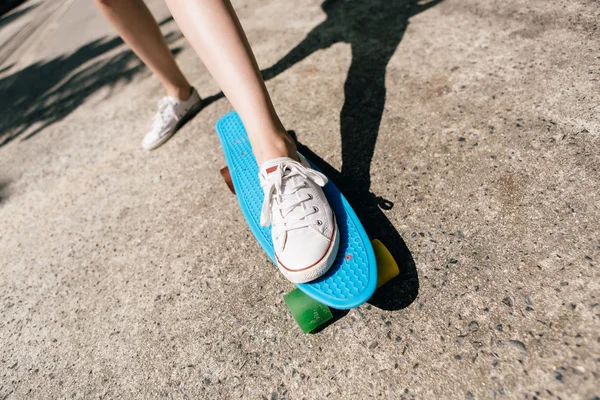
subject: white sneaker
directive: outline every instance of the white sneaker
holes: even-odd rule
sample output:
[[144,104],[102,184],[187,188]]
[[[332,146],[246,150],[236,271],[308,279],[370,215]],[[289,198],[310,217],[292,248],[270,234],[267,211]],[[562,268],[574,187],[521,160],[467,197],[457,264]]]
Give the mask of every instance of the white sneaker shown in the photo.
[[144,137],[142,143],[142,147],[147,150],[151,150],[156,148],[165,142],[182,126],[202,108],[202,100],[195,89],[193,87],[191,94],[188,100],[184,101],[176,98],[167,96],[161,99],[158,103],[158,111],[154,118],[153,124],[151,129]]
[[321,188],[328,182],[326,176],[310,167],[307,161],[300,156],[301,163],[286,157],[266,161],[259,170],[259,177],[265,194],[260,223],[263,227],[272,224],[272,238],[279,269],[285,277],[294,283],[305,283],[313,280],[326,273],[335,260],[339,245],[339,232],[334,215]]

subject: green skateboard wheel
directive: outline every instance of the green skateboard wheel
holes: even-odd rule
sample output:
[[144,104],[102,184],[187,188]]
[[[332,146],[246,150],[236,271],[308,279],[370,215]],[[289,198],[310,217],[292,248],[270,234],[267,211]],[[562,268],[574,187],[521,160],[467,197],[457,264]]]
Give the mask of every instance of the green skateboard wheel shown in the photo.
[[325,305],[315,300],[297,288],[283,296],[287,306],[295,320],[305,334],[312,331],[334,317],[333,316],[329,308]]

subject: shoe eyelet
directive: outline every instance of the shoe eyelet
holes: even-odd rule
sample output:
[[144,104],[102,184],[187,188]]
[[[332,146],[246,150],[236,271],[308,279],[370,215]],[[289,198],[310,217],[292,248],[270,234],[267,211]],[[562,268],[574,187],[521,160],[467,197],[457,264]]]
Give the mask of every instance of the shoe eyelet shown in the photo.
[[309,200],[312,200],[313,198],[312,194],[309,193],[308,196]]
[[319,208],[315,206],[313,206],[313,209],[315,213],[318,212],[319,212]]
[[317,225],[321,226],[322,224],[323,226],[323,221],[319,220],[317,220]]

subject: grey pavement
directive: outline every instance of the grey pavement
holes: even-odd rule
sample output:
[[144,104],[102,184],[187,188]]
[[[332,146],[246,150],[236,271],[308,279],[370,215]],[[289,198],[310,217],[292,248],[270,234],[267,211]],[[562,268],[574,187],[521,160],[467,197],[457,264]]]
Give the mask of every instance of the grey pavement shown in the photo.
[[[232,107],[219,95],[164,146],[153,152],[141,151],[140,142],[162,93],[161,85],[117,37],[88,1],[27,1],[0,22],[0,399],[154,399],[230,398],[303,399],[598,399],[600,395],[600,117],[600,5],[597,0],[444,0],[431,3],[402,0],[302,1],[234,0],[284,125],[296,134],[304,152],[312,156],[346,192],[373,237],[380,237],[396,255],[402,274],[365,305],[337,315],[336,321],[315,334],[303,335],[284,305],[282,295],[293,288],[275,269],[255,241],[218,171],[225,162],[213,124]],[[162,1],[149,2],[184,72],[205,98],[219,94],[219,89],[175,25]]]

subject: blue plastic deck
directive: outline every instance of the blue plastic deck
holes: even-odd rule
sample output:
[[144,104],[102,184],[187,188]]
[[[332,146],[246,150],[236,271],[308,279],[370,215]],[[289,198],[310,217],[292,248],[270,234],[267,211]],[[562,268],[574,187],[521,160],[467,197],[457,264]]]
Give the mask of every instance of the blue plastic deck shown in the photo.
[[[314,281],[296,286],[304,292],[322,303],[336,309],[348,309],[356,307],[367,301],[375,291],[377,280],[377,271],[375,255],[368,236],[358,218],[345,198],[330,180],[323,189],[335,214],[340,233],[339,251],[334,264],[325,275]],[[276,265],[271,235],[271,227],[260,227],[260,216],[263,199],[263,193],[258,175],[259,170],[251,150],[251,146],[245,129],[237,113],[231,112],[219,119],[216,126],[239,203],[250,228],[264,250]]]

